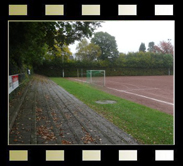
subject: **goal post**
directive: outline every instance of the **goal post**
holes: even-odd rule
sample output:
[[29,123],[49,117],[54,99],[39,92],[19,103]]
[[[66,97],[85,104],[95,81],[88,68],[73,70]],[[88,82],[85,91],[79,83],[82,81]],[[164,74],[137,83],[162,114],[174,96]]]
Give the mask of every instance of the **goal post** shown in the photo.
[[105,79],[106,75],[105,70],[87,70],[86,72],[87,78],[87,82],[93,84],[95,84],[101,86],[105,86]]

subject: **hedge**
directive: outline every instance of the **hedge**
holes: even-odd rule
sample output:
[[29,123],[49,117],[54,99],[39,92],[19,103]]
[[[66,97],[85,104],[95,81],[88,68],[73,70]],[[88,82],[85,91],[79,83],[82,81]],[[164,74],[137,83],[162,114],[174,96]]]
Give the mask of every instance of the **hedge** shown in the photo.
[[[82,76],[86,76],[86,70],[105,70],[106,72],[106,76],[134,76],[159,75],[172,75],[173,73],[173,68],[129,68],[125,67],[121,68],[102,68],[98,67],[92,68],[94,67],[81,68],[77,68],[73,67],[75,68],[64,68],[64,76],[67,77],[77,77],[79,73],[80,78]],[[36,70],[35,73],[43,75],[50,77],[62,77],[62,70],[63,68],[54,67],[48,68],[50,67],[43,67]],[[170,74],[169,72],[170,69]]]

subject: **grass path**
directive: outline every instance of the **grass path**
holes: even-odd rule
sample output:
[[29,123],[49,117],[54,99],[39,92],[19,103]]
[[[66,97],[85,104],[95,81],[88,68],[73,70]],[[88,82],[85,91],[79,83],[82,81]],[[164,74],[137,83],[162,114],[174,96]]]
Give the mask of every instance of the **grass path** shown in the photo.
[[[102,91],[96,89],[88,84],[70,81],[69,80],[57,77],[50,77],[51,81],[52,80],[69,92],[82,101],[91,108],[117,126],[124,131],[129,134],[143,144],[173,144],[173,116],[159,111],[127,100],[117,97]],[[114,104],[99,104],[94,101],[98,100],[114,100],[117,102]]]

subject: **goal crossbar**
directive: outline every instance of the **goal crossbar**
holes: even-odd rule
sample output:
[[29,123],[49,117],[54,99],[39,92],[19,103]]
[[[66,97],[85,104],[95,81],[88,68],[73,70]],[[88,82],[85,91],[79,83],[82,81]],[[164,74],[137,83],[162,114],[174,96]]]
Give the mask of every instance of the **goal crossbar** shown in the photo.
[[105,86],[105,70],[87,70],[87,82],[93,84],[104,86]]

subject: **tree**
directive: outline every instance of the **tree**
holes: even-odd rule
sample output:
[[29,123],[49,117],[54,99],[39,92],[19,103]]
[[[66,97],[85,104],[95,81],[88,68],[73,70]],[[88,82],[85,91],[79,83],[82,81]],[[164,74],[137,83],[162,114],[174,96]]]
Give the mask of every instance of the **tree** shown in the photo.
[[173,55],[173,46],[168,39],[168,42],[164,41],[160,41],[160,42],[158,46],[154,46],[154,49],[156,53],[170,54]]
[[120,55],[119,54],[117,48],[117,46],[116,41],[114,36],[112,36],[106,32],[99,32],[95,33],[93,38],[91,40],[92,44],[93,42],[94,44],[99,46],[101,50],[101,56],[100,54],[99,59],[104,60],[109,58],[107,57],[116,58]]
[[92,36],[93,32],[96,28],[101,26],[100,23],[101,22],[84,22],[80,21],[78,22],[56,22],[56,27],[58,28],[57,37],[57,41],[60,41],[60,44],[64,43],[68,45],[73,43],[77,40],[80,40],[86,37],[86,38],[90,38]]
[[78,59],[81,60],[85,59],[86,53],[86,48],[88,45],[89,44],[87,40],[86,39],[82,39],[80,43],[79,42],[76,48],[77,51],[76,54],[75,54]]
[[144,43],[141,43],[140,48],[139,46],[139,51],[145,52],[146,48]]
[[88,60],[92,60],[90,61],[97,60],[100,56],[101,54],[101,50],[99,46],[92,43],[91,43],[87,46],[88,56],[89,54],[88,59]]
[[99,46],[92,43],[88,43],[86,39],[83,39],[78,45],[76,48],[78,50],[76,54],[77,58],[81,60],[83,60],[92,61],[96,59],[101,55],[101,51]]
[[12,66],[17,66],[17,68],[22,68],[23,64],[35,66],[40,64],[44,61],[43,56],[50,50],[58,50],[55,46],[55,40],[58,46],[64,52],[63,47],[67,46],[77,40],[81,40],[82,38],[87,37],[87,38],[91,37],[93,32],[96,28],[100,26],[100,22],[81,22],[83,21],[76,22],[72,22],[63,21],[61,22],[10,22],[9,25],[9,61]]
[[154,47],[155,43],[153,42],[149,42],[148,47],[148,51],[150,52],[154,52]]
[[62,58],[60,59],[64,58],[64,61],[67,61],[72,54],[72,52],[70,52],[70,50],[66,44],[65,44],[61,46],[58,45],[56,41],[53,47],[53,48],[48,49],[47,53],[44,55],[43,59],[49,60],[50,61],[56,58],[56,57],[58,58]]
[[38,25],[34,22],[30,23],[26,22],[10,22],[9,25],[9,58],[10,68],[11,70],[11,66],[15,66],[18,68],[22,68],[23,64],[30,65],[34,63],[34,64],[40,61],[41,63],[41,58],[44,53],[46,46],[44,42],[43,44],[43,39],[45,35],[46,32],[43,31],[41,27],[37,26]]
[[116,60],[114,64],[116,64],[116,66],[123,67],[125,66],[126,60],[126,54],[122,53],[119,53],[119,56]]

